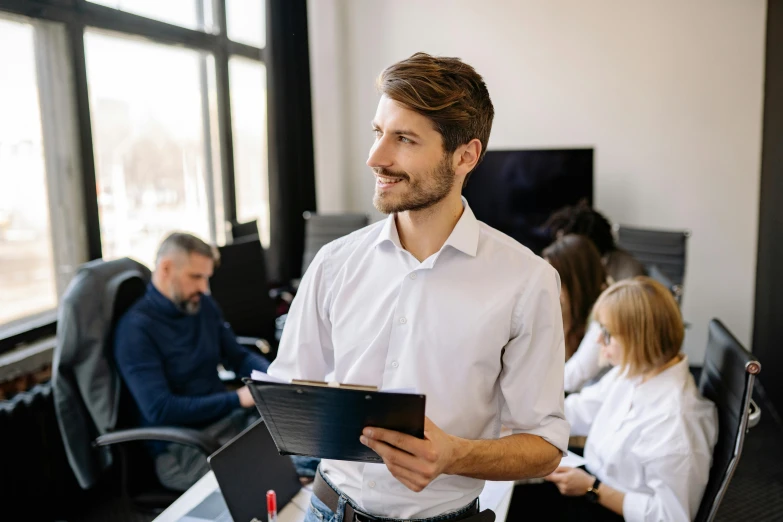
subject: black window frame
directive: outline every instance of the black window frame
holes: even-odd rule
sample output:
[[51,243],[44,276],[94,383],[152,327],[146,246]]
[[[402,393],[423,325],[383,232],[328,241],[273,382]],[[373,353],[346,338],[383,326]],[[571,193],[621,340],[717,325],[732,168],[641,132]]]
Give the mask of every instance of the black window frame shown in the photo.
[[[275,68],[270,61],[270,47],[277,49],[275,63],[280,63],[292,55],[286,53],[289,43],[272,44],[274,33],[283,37],[285,29],[273,30],[271,19],[278,19],[289,22],[293,11],[297,23],[304,27],[304,53],[307,48],[306,0],[266,0],[266,45],[262,48],[230,40],[226,26],[226,0],[213,0],[216,31],[212,33],[180,26],[83,0],[0,0],[0,12],[63,24],[68,35],[78,123],[79,151],[82,162],[82,190],[86,223],[88,260],[102,259],[101,234],[96,188],[96,174],[84,44],[85,29],[98,29],[118,34],[145,38],[153,42],[207,52],[214,56],[218,111],[218,126],[224,215],[227,222],[236,222],[236,190],[229,76],[229,60],[233,57],[241,57],[264,64],[267,70],[268,100],[275,94],[279,98],[285,89],[275,79]],[[306,90],[284,100],[286,105],[300,107],[302,137],[294,143],[288,140],[282,153],[269,150],[270,199],[295,199],[296,212],[315,209],[312,132],[309,93],[309,62],[305,53],[305,76],[300,75],[297,81],[307,81]],[[56,325],[54,310],[17,321],[12,331],[0,332],[0,354],[54,333]],[[297,265],[288,262],[291,240],[287,233],[293,225],[297,236],[304,234],[289,216],[275,216],[274,208],[292,208],[284,201],[275,201],[272,218],[273,236],[272,251],[279,250],[277,258],[280,266]],[[277,167],[289,156],[302,158],[302,148],[309,149],[305,155],[310,163],[297,173],[298,183],[306,187],[307,198],[289,192],[287,182],[281,182]],[[270,148],[278,142],[274,133],[290,123],[274,120],[286,118],[285,106],[279,111],[270,111],[267,133]],[[302,42],[296,42],[296,52],[302,54]],[[283,273],[284,278],[297,275]],[[281,245],[275,247],[275,237]],[[300,30],[297,38],[303,38]],[[292,241],[297,245],[299,237]]]

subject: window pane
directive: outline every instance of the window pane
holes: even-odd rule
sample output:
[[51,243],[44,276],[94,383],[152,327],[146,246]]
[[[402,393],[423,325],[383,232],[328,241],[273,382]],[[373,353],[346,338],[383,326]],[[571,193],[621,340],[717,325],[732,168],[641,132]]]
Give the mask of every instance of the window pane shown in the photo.
[[231,40],[259,47],[264,47],[266,39],[265,26],[265,0],[226,0],[227,35]]
[[266,69],[262,63],[240,58],[232,58],[229,63],[231,105],[236,189],[237,219],[241,222],[257,219],[262,243],[268,247],[270,236],[270,219],[268,177],[266,122]]
[[103,252],[105,259],[130,256],[152,266],[157,246],[166,234],[174,230],[191,232],[207,240],[214,240],[210,225],[210,193],[212,186],[212,164],[207,153],[206,126],[210,119],[205,114],[202,82],[207,75],[199,73],[204,65],[203,55],[195,51],[117,37],[91,31],[84,35],[96,162],[97,187]]
[[40,114],[33,44],[33,30],[30,25],[0,19],[0,69],[4,78],[0,83],[0,325],[57,307],[57,300],[51,240]]
[[89,0],[90,2],[114,8],[142,16],[193,29],[199,29],[209,31],[213,31],[212,0]]

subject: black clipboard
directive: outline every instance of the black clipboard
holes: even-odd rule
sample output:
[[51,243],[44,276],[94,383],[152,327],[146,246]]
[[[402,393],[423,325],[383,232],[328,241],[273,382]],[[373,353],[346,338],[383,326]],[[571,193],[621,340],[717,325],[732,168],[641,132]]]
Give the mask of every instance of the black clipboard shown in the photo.
[[370,426],[393,430],[424,439],[425,395],[351,389],[259,381],[244,377],[243,382],[248,386],[257,407],[281,455],[298,455],[340,460],[377,463],[383,461],[378,455],[359,441],[363,428]]

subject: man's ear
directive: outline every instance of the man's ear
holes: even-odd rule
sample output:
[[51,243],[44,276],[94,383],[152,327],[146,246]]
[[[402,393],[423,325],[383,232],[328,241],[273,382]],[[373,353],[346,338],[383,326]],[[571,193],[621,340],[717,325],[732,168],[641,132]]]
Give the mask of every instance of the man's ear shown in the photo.
[[473,140],[457,148],[455,152],[455,174],[463,178],[474,169],[482,153],[482,145],[480,140],[474,138]]
[[173,261],[170,257],[168,258],[164,258],[160,261],[159,265],[159,269],[162,275],[166,276],[170,276],[172,271],[173,265]]

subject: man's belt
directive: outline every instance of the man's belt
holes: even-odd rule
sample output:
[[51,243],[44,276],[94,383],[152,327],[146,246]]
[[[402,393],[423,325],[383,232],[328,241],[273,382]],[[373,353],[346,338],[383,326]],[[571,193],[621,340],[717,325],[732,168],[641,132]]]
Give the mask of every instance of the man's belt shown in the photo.
[[[316,474],[313,486],[313,494],[330,509],[333,513],[337,513],[339,504],[340,494],[331,487],[321,475],[320,469]],[[466,511],[453,518],[445,519],[449,522],[492,522],[496,519],[494,513],[490,510],[479,512],[478,499],[472,503],[472,504]],[[388,520],[388,518],[382,519],[356,509],[349,503],[345,503],[343,522],[368,522],[380,520]]]

